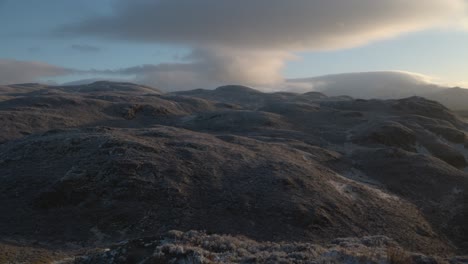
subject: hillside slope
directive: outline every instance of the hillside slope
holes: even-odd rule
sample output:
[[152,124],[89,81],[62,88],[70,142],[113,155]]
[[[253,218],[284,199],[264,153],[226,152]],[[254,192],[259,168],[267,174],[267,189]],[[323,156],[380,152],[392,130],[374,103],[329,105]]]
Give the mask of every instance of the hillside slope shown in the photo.
[[354,100],[348,97],[330,97],[317,93],[263,93],[247,87],[225,86],[214,91],[202,90],[165,94],[151,88],[130,84],[99,82],[84,86],[49,87],[36,84],[0,87],[0,96],[0,237],[5,241],[34,241],[54,246],[67,244],[86,248],[103,247],[125,240],[161,236],[172,230],[204,230],[210,234],[230,234],[260,241],[317,243],[324,245],[343,237],[385,236],[406,250],[432,255],[449,256],[467,253],[468,243],[468,141],[466,137],[467,125],[448,109],[437,102],[418,97],[395,100]]

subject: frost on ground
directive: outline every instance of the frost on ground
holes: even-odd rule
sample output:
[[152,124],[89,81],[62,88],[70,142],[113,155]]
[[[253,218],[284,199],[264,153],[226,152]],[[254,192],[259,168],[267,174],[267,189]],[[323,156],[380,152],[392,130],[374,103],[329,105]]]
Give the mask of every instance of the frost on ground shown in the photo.
[[97,254],[77,258],[75,264],[114,263],[182,263],[186,264],[207,263],[298,263],[306,264],[311,263],[425,263],[462,263],[467,258],[459,257],[453,258],[449,260],[436,257],[432,257],[408,252],[400,248],[398,244],[386,236],[374,236],[359,238],[347,238],[337,239],[325,246],[309,243],[286,243],[258,242],[242,237],[236,237],[224,235],[209,235],[203,232],[191,231],[187,232],[171,231],[161,239],[151,238],[139,239],[121,244]]
[[[86,249],[105,248],[124,240],[153,237],[120,245],[98,255],[84,254],[100,259],[90,263],[126,263],[151,262],[160,263],[241,262],[299,263],[316,262],[358,262],[361,253],[368,262],[386,260],[387,246],[369,246],[360,239],[342,240],[353,247],[335,243],[325,246],[336,238],[381,235],[391,238],[407,251],[436,255],[468,254],[468,174],[462,170],[467,166],[468,125],[439,103],[417,97],[394,100],[357,100],[347,97],[330,97],[317,93],[263,93],[247,87],[227,86],[211,90],[196,90],[164,94],[152,88],[126,83],[97,82],[92,84],[66,87],[31,84],[0,87],[0,239],[22,242],[4,247],[6,253],[25,250],[18,262],[33,263],[37,243],[51,247],[35,254],[47,257],[56,250],[68,250],[68,242]],[[272,241],[280,244],[258,243],[247,239],[189,233],[165,236],[169,230],[205,230],[209,234],[236,234],[260,241]],[[218,248],[225,239],[236,248]],[[212,247],[197,241],[213,241]],[[381,258],[374,254],[381,247]],[[322,246],[294,242],[312,242]]]

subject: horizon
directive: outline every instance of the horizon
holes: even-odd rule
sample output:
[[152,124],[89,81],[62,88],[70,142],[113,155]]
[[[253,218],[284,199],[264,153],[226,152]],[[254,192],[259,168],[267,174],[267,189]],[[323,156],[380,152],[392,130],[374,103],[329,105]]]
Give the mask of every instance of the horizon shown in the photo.
[[[48,0],[39,2],[2,0],[0,4],[0,22],[5,26],[0,29],[0,84],[36,82],[50,84],[63,84],[86,80],[118,80],[152,86],[165,91],[187,90],[197,88],[212,88],[231,83],[269,90],[289,89],[289,80],[328,76],[345,73],[400,72],[416,76],[424,83],[453,87],[468,87],[467,71],[468,67],[468,0],[431,0],[424,3],[417,2],[353,0],[313,1],[298,0],[293,4],[286,5],[280,1],[257,0],[242,4],[209,0],[195,1],[140,0],[129,2],[122,0],[93,1],[89,0],[79,2]],[[343,4],[350,10],[343,13]]]

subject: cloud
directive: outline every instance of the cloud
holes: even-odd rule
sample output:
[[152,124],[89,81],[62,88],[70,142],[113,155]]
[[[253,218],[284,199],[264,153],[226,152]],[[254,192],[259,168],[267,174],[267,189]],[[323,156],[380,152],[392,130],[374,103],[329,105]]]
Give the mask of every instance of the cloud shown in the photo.
[[79,72],[75,70],[52,65],[40,62],[30,61],[22,61],[7,59],[0,59],[0,84],[11,84],[18,83],[37,82],[44,78],[48,78],[68,75],[73,74]]
[[236,84],[241,80],[243,85],[249,85],[258,87],[275,85],[284,81],[283,80],[281,73],[285,59],[290,57],[289,53],[274,51],[241,51],[233,49],[224,48],[210,49],[195,49],[188,55],[182,58],[182,63],[166,63],[154,65],[144,65],[114,70],[94,70],[89,72],[97,75],[101,74],[106,75],[129,76],[133,76],[133,81],[157,87],[163,90],[171,91],[192,89],[194,86],[206,88],[212,88],[229,83]]
[[99,17],[74,25],[64,26],[63,31],[81,35],[92,35],[105,38],[161,43],[172,43],[196,46],[217,46],[252,49],[327,50],[353,47],[373,41],[398,35],[404,33],[436,27],[461,25],[466,19],[466,0],[433,0],[417,1],[395,0],[329,0],[325,1],[309,0],[294,0],[290,1],[278,0],[242,0],[238,1],[224,0],[114,0],[115,13],[111,16]]
[[95,53],[101,51],[101,48],[95,46],[87,45],[83,45],[75,44],[71,46],[71,50],[72,48],[73,50],[85,53]]
[[468,89],[468,82],[459,82],[455,83],[455,86],[464,88]]
[[192,55],[186,63],[170,64],[137,67],[132,69],[138,80],[160,85],[167,89],[179,89],[189,86],[210,86],[214,84],[237,83],[248,85],[268,85],[282,81],[281,68],[294,52],[332,50],[348,48],[364,45],[371,42],[394,37],[405,33],[434,28],[450,28],[467,26],[467,2],[463,0],[432,0],[418,1],[396,0],[329,0],[325,1],[313,0],[237,0],[113,0],[113,14],[93,18],[73,24],[63,26],[58,33],[63,34],[118,40],[160,44],[175,44],[193,49]]
[[213,88],[227,84],[240,84],[258,87],[273,86],[283,81],[281,71],[284,65],[284,60],[291,56],[287,53],[279,51],[241,51],[224,48],[218,48],[216,49],[196,49],[185,59],[189,62],[176,64],[162,64],[152,68],[152,71],[148,71],[140,73],[136,77],[139,82],[156,85],[162,89],[173,90],[180,90],[193,88],[194,85],[204,88]]
[[286,80],[290,90],[294,90],[299,92],[312,91],[310,90],[319,91],[331,96],[348,95],[357,98],[367,99],[376,98],[383,98],[390,99],[408,97],[418,95],[428,94],[439,90],[443,87],[435,84],[434,79],[428,76],[411,72],[397,71],[383,71],[381,72],[370,72],[350,73],[329,75],[310,78],[298,79],[294,79]]
[[[279,90],[287,90],[297,92],[319,91],[331,96],[348,95],[353,97],[366,99],[375,98],[399,98],[417,95],[426,95],[446,87],[436,85],[434,79],[428,76],[416,73],[397,71],[350,73],[330,75],[308,78],[283,80],[280,75],[268,76],[273,72],[278,72],[282,65],[282,56],[288,56],[288,54],[273,54],[273,56],[268,52],[262,53],[254,52],[247,60],[245,56],[236,57],[236,50],[219,50],[215,52],[211,50],[196,50],[183,58],[189,62],[138,66],[118,69],[93,70],[80,70],[61,67],[39,62],[4,59],[0,59],[0,84],[8,84],[34,82],[53,83],[48,78],[67,76],[87,76],[91,78],[66,83],[70,85],[86,84],[98,80],[126,81],[149,85],[166,91],[183,90],[198,88],[214,88],[228,83],[237,84],[236,80],[241,79],[251,82],[252,86],[268,91]],[[241,71],[245,67],[249,67],[250,71]],[[270,65],[266,68],[258,67],[260,65]],[[229,65],[229,67],[221,67],[219,65]],[[258,61],[263,61],[259,64],[254,63]],[[195,83],[202,86],[194,86]],[[280,79],[274,79],[279,76]]]

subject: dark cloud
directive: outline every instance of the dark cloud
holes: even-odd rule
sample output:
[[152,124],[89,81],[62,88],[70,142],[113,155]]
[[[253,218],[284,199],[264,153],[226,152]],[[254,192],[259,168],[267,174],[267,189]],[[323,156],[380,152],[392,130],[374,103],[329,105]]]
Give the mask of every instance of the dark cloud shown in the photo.
[[73,74],[79,71],[56,66],[44,63],[32,61],[22,61],[7,59],[0,59],[0,83],[3,84],[26,83],[27,82],[38,82],[43,78],[63,76]]
[[396,0],[329,0],[325,1],[309,0],[247,0],[234,1],[227,0],[115,0],[115,15],[94,18],[75,25],[67,26],[61,30],[80,35],[93,35],[98,37],[149,42],[186,44],[196,46],[209,45],[240,48],[314,50],[345,48],[364,44],[370,41],[391,37],[403,33],[449,24],[456,25],[466,18],[466,2],[462,0],[434,0],[418,1]]
[[101,50],[101,48],[95,46],[87,45],[83,45],[75,44],[71,46],[71,50],[72,49],[76,51],[87,53],[93,53],[100,52]]

